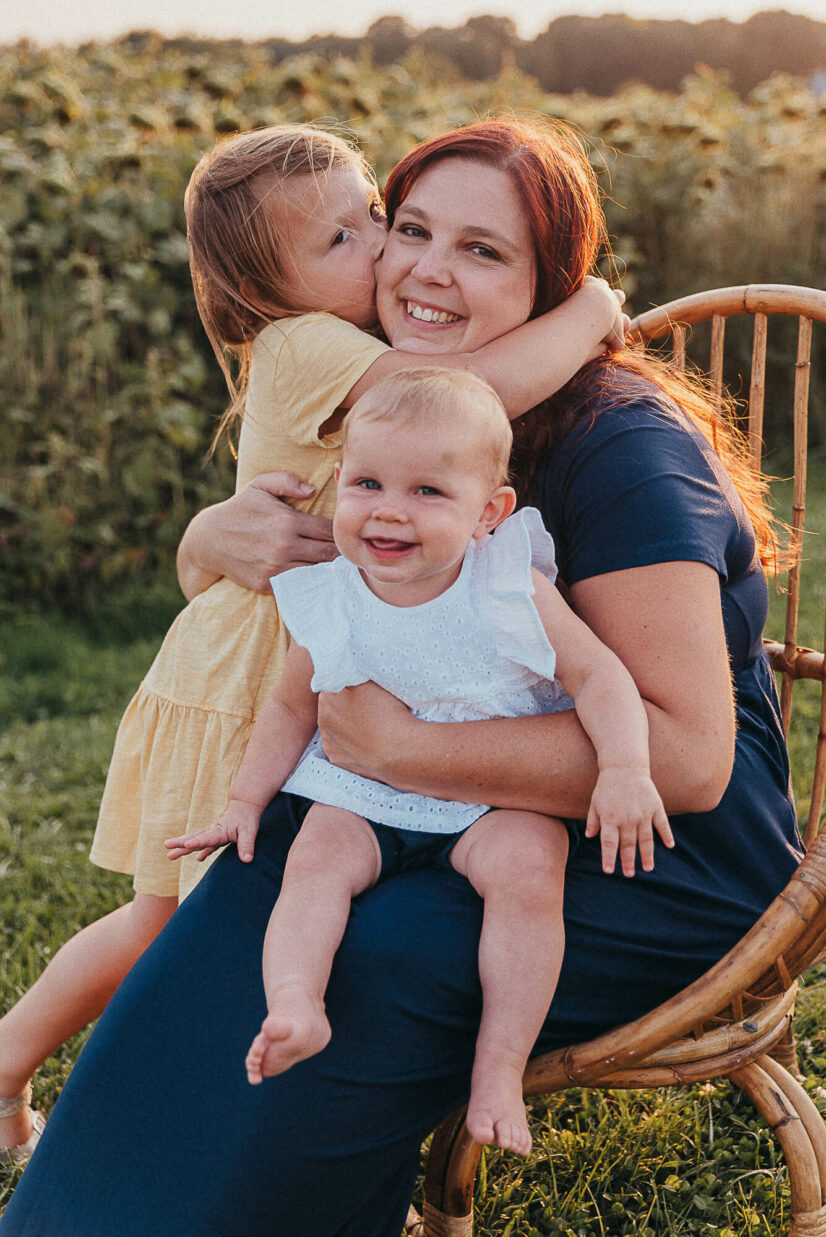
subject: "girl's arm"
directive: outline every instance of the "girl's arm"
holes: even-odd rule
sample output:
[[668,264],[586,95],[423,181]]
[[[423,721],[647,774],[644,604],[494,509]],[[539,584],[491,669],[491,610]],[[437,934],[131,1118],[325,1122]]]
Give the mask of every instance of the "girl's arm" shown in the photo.
[[[619,657],[635,681],[647,714],[652,777],[669,814],[709,811],[719,802],[731,774],[734,746],[733,695],[721,614],[718,575],[712,568],[697,562],[670,562],[603,574],[579,582],[571,588],[572,602],[581,619]],[[584,819],[597,781],[598,765],[594,748],[574,710],[546,716],[451,724],[449,737],[443,724],[418,721],[393,696],[370,684],[319,697],[319,719],[327,755],[337,764],[404,789],[444,797]]]
[[240,859],[251,861],[260,816],[266,806],[287,780],[316,729],[317,723],[317,697],[310,687],[313,669],[309,652],[293,643],[288,651],[282,676],[256,719],[244,756],[231,789],[229,804],[215,825],[193,834],[170,839],[165,844],[172,860],[197,850],[202,859],[229,841],[237,842]]
[[[446,354],[412,353],[394,349],[377,358],[341,404],[346,410],[380,378],[399,370],[429,365],[469,369],[488,381],[501,398],[510,419],[520,416],[560,389],[585,364],[603,354],[606,348],[616,350],[622,347],[628,320],[623,313],[624,293],[614,290],[602,279],[587,276],[582,286],[556,308],[471,352]],[[335,428],[334,422],[325,428]]]

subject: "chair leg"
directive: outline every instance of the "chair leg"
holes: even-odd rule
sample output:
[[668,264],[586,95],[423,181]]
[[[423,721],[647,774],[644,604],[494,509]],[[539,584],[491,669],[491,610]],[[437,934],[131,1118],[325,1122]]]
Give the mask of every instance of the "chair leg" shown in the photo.
[[791,1018],[782,1037],[771,1049],[769,1055],[790,1073],[794,1077],[799,1080],[803,1077],[799,1069],[795,1037]]
[[465,1125],[466,1109],[462,1109],[445,1119],[434,1134],[428,1160],[425,1181],[425,1199],[423,1209],[424,1231],[423,1237],[473,1237],[473,1196],[475,1177],[481,1153],[481,1146],[472,1139]]
[[731,1074],[732,1081],[749,1097],[781,1144],[788,1167],[791,1189],[791,1217],[789,1237],[826,1237],[826,1126],[808,1095],[784,1068],[771,1058],[763,1057]]

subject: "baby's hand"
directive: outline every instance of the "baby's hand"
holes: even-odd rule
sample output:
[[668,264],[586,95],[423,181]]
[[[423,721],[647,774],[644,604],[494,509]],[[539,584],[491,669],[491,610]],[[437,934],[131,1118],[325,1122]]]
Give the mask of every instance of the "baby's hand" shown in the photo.
[[642,870],[649,871],[654,868],[654,828],[667,848],[674,847],[674,838],[660,797],[649,775],[643,771],[626,768],[610,768],[600,772],[590,805],[585,832],[588,838],[601,832],[602,866],[605,873],[614,873],[618,849],[623,875],[634,876],[636,852],[639,847]]
[[240,859],[246,863],[252,860],[261,811],[260,806],[243,800],[232,799],[215,825],[198,832],[169,839],[165,843],[170,859],[174,860],[198,850],[198,860],[202,861],[219,848],[231,842],[236,842]]

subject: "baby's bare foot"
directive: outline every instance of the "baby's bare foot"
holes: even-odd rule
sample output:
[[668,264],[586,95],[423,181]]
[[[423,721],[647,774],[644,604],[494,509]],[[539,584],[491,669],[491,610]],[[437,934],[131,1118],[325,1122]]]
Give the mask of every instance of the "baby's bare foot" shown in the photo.
[[298,1062],[321,1051],[329,1041],[331,1032],[322,1003],[306,990],[292,985],[285,985],[273,994],[271,1009],[251,1047],[245,1062],[250,1084],[260,1083],[264,1077],[275,1075],[285,1071]]
[[467,1128],[474,1139],[481,1144],[497,1143],[503,1150],[511,1150],[527,1156],[532,1145],[522,1093],[522,1070],[507,1066],[484,1069],[478,1061],[474,1068],[471,1092],[466,1121]]

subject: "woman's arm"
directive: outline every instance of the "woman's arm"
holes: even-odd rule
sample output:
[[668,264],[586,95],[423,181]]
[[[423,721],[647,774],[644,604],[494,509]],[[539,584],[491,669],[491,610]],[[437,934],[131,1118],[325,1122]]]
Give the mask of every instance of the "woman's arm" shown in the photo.
[[[718,576],[712,568],[696,562],[670,562],[594,576],[573,586],[570,593],[577,613],[628,668],[642,697],[648,718],[652,777],[669,813],[711,810],[719,801],[731,775],[734,746],[733,696],[721,614]],[[595,753],[573,710],[546,716],[451,724],[448,742],[444,724],[418,721],[398,701],[371,684],[319,699],[319,718],[326,752],[333,762],[404,789],[444,797],[585,818],[598,771]]]
[[624,294],[601,279],[587,276],[583,285],[556,308],[514,329],[471,352],[444,354],[412,353],[393,349],[377,358],[342,402],[342,409],[348,409],[377,381],[388,374],[425,365],[469,369],[489,382],[497,392],[511,420],[522,415],[564,386],[583,365],[610,350],[622,348],[628,321],[622,310]]
[[225,575],[250,591],[268,593],[270,577],[294,566],[331,560],[338,553],[332,538],[331,520],[297,511],[281,500],[286,497],[302,499],[312,493],[312,488],[291,473],[275,472],[257,477],[232,498],[204,509],[195,516],[185,531],[178,549],[177,568],[180,586],[188,601]]

